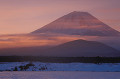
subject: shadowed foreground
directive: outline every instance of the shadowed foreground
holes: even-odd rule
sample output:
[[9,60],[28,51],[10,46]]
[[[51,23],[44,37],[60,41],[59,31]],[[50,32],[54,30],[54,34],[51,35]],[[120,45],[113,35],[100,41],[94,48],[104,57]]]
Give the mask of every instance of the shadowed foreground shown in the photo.
[[100,56],[94,57],[47,57],[33,56],[0,56],[0,62],[21,62],[32,61],[37,62],[35,61],[43,62],[58,63],[70,63],[74,62],[87,63],[97,63],[95,64],[104,63],[120,63],[120,57],[98,57]]

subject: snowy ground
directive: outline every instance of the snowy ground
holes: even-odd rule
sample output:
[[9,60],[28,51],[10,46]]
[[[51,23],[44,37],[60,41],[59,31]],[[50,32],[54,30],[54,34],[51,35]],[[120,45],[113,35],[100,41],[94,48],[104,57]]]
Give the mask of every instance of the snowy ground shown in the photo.
[[120,79],[120,72],[86,72],[74,71],[70,72],[72,71],[67,72],[69,71],[53,71],[55,72],[51,71],[42,71],[36,72],[32,71],[24,72],[26,71],[22,72],[24,71],[17,72],[19,71],[13,71],[11,72],[0,72],[0,79]]
[[[21,71],[88,71],[103,72],[120,72],[120,63],[113,63],[115,64],[111,63],[107,64],[109,63],[98,64],[86,63],[45,63],[37,62],[33,62],[34,66],[29,66],[29,68],[25,70],[24,69]],[[23,66],[24,66],[28,64],[30,62],[2,62],[4,63],[0,63],[0,71],[13,71],[15,68],[16,66],[18,72],[19,70],[20,72],[20,68],[18,67]]]

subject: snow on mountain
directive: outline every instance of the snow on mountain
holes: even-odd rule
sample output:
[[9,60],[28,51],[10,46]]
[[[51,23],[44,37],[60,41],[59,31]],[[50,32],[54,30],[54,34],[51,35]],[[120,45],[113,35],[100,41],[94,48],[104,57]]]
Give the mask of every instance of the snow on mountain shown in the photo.
[[62,17],[61,17],[45,26],[39,29],[32,32],[33,33],[55,33],[62,34],[77,35],[81,35],[96,36],[112,36],[116,35],[115,36],[120,34],[119,32],[110,27],[99,20],[87,12],[79,12],[75,11],[70,13],[66,15],[65,15]]

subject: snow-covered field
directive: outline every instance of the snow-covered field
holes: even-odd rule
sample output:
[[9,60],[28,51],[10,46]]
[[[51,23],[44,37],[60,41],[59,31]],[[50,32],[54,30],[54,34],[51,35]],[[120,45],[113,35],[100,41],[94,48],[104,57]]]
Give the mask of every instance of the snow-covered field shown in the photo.
[[37,72],[31,71],[26,71],[28,72],[23,71],[17,72],[19,71],[13,71],[11,72],[0,72],[0,79],[120,79],[120,72],[87,72],[73,71],[68,71],[70,72],[66,71],[53,71],[55,72],[51,71],[41,71]]
[[[31,63],[35,65],[33,66],[28,66],[26,65],[30,63],[28,62],[1,62],[0,65],[0,71],[14,71],[12,70],[21,71],[91,71],[95,72],[93,71],[98,72],[120,72],[120,63],[106,63],[100,64],[84,63],[47,63],[37,62],[33,62]],[[20,68],[23,67],[22,69]]]

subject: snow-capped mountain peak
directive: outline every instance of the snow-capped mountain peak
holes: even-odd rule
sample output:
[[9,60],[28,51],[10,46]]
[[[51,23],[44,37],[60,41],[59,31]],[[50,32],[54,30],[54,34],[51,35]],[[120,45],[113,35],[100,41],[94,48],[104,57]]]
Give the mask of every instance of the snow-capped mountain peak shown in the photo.
[[72,12],[59,18],[58,19],[39,29],[32,32],[33,33],[57,33],[62,34],[77,35],[81,35],[96,36],[112,36],[116,35],[115,36],[120,34],[119,32],[110,27],[99,20],[90,14],[91,13],[85,12],[81,12],[75,11],[73,12]]

